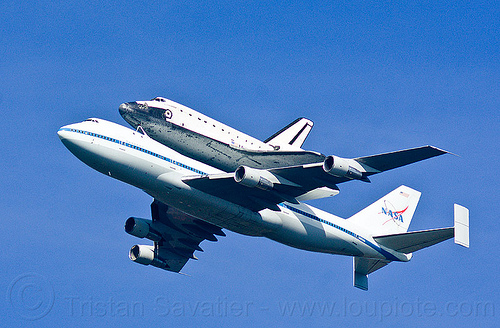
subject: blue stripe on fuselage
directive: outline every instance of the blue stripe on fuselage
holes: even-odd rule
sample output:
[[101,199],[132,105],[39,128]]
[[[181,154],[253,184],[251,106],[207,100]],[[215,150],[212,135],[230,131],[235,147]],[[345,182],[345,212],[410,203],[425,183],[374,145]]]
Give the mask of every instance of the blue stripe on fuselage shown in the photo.
[[158,154],[137,146],[122,141],[114,138],[107,137],[103,135],[83,130],[78,129],[66,128],[62,128],[58,131],[66,131],[78,133],[95,137],[112,142],[116,143],[129,148],[140,151],[147,154],[158,158],[178,166],[189,170],[201,175],[206,175],[206,173],[179,162]]
[[365,244],[381,254],[388,260],[395,261],[401,261],[392,254],[386,251],[377,245],[374,244],[362,237],[340,226],[311,214],[296,208],[284,203],[278,204],[294,212],[319,222],[326,224],[343,232],[355,238],[361,242]]

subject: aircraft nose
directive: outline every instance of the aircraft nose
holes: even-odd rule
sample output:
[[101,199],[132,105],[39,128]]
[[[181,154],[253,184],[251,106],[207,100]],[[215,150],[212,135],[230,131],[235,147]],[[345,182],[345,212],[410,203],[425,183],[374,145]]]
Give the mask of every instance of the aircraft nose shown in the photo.
[[146,113],[149,111],[149,107],[146,103],[142,104],[140,104],[136,102],[125,102],[127,103],[122,103],[119,107],[119,111],[122,116],[127,114],[140,113]]
[[122,103],[119,107],[119,111],[122,116],[131,112],[132,110],[130,103],[125,102],[127,103]]
[[67,126],[62,126],[57,132],[58,137],[62,140],[67,138],[68,132],[71,129]]
[[138,117],[142,117],[143,115],[148,113],[149,108],[148,108],[147,104],[140,104],[136,102],[125,102],[127,103],[122,103],[119,107],[120,114],[129,124],[135,128],[141,123]]
[[74,125],[68,125],[61,127],[57,132],[57,134],[59,138],[66,148],[72,152],[74,152],[77,148],[75,140],[74,132],[72,132],[72,130],[74,131]]

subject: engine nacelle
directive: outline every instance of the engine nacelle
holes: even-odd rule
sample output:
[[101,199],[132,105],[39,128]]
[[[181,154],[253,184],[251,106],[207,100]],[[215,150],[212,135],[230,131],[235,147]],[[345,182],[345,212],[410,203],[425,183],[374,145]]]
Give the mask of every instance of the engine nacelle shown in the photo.
[[139,218],[131,217],[125,222],[125,231],[130,234],[136,237],[142,238],[146,238],[157,242],[162,239],[161,234],[151,227],[154,223],[150,220],[143,219]]
[[364,180],[365,179],[360,171],[353,167],[349,165],[348,161],[345,159],[329,155],[324,161],[323,164],[323,170],[327,173],[334,176],[339,177],[346,177],[352,179]]
[[140,264],[147,265],[152,265],[159,268],[166,269],[167,265],[165,261],[155,256],[154,246],[146,245],[134,245],[130,250],[129,254],[129,258],[133,261]]
[[262,175],[264,172],[269,173],[269,172],[264,171],[244,166],[240,166],[235,172],[234,177],[235,181],[240,184],[250,188],[257,188],[263,190],[270,190],[274,187],[273,183],[263,176]]

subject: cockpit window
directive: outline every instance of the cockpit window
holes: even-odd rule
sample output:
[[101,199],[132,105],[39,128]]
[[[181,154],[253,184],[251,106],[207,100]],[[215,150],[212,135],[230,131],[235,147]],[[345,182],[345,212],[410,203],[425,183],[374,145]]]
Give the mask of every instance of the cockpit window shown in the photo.
[[90,118],[85,120],[86,122],[90,122],[99,123],[99,121],[98,120],[93,118]]
[[151,100],[151,101],[166,102],[166,99],[161,97],[156,97]]

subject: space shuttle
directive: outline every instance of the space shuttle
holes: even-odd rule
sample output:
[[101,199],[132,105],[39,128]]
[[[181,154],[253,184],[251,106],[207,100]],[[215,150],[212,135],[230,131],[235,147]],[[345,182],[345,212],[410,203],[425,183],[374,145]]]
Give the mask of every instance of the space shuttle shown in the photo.
[[443,154],[448,152],[432,146],[425,146],[357,158],[344,158],[332,155],[327,156],[319,152],[301,149],[303,144],[313,127],[313,122],[306,118],[298,118],[265,140],[261,141],[190,108],[163,97],[157,97],[147,101],[125,102],[118,107],[121,115],[134,129],[141,129],[151,138],[166,146],[194,159],[226,172],[233,172],[242,167],[261,170],[266,170],[281,167],[312,166],[322,166],[324,171],[338,177],[339,181],[356,180],[370,182],[368,176]]
[[228,172],[233,171],[241,165],[262,169],[277,167],[299,165],[324,161],[325,156],[317,152],[302,150],[302,146],[313,126],[313,121],[300,117],[265,140],[261,141],[192,109],[162,97],[157,97],[149,101],[126,102],[120,105],[119,111],[122,116],[130,125],[136,129],[140,126],[152,138],[165,145],[200,161]]

